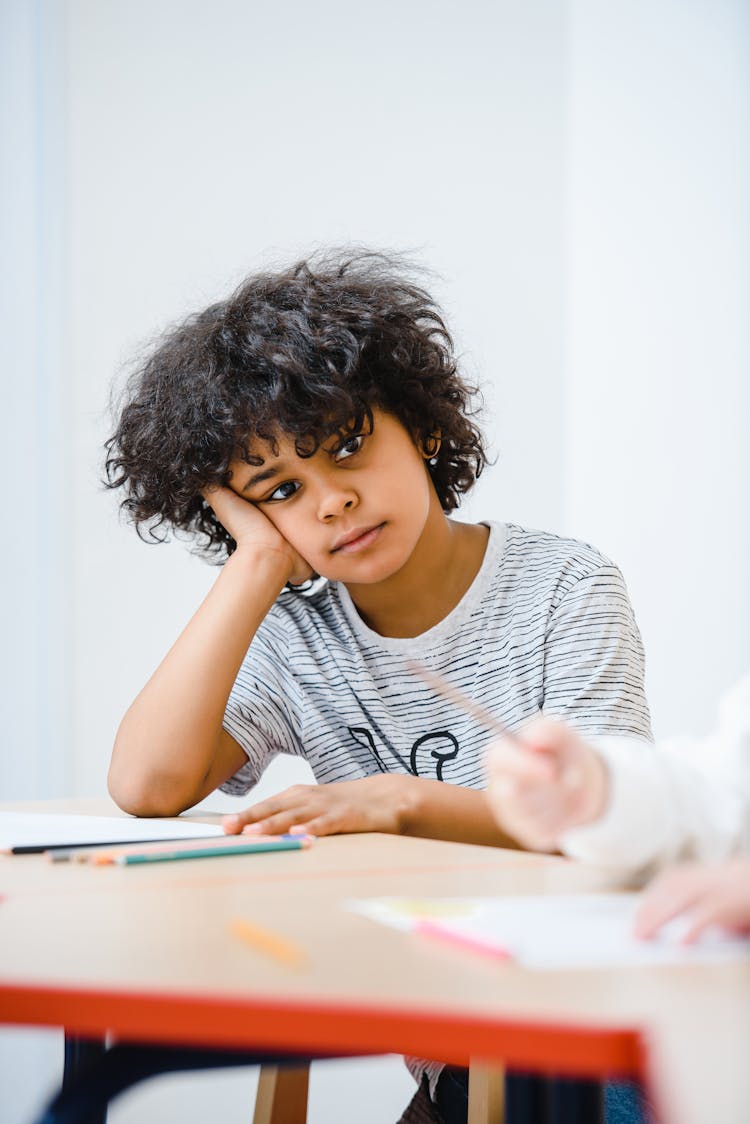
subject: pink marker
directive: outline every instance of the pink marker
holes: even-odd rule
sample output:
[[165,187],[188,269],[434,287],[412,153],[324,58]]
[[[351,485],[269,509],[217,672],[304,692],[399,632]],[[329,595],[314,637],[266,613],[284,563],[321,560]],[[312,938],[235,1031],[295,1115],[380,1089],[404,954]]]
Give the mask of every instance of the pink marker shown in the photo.
[[457,932],[436,921],[423,919],[415,923],[412,931],[420,935],[441,939],[470,951],[481,953],[503,961],[512,960],[512,954],[508,949],[495,942]]

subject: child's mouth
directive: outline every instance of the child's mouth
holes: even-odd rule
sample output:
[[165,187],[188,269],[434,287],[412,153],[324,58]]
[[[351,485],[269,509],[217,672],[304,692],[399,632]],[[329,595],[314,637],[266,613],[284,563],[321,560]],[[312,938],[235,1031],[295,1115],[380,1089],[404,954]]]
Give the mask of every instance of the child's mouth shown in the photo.
[[342,537],[340,543],[332,548],[331,553],[340,553],[347,554],[356,553],[367,548],[377,539],[385,524],[381,523],[369,528],[357,528],[352,532]]

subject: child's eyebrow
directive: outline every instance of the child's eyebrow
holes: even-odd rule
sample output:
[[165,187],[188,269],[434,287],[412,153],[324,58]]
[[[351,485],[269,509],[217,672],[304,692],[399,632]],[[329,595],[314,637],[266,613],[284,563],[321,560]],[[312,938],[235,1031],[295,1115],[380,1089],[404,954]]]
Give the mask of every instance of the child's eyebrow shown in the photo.
[[261,471],[252,475],[240,489],[243,493],[248,491],[256,485],[281,474],[283,466],[279,463],[268,467]]

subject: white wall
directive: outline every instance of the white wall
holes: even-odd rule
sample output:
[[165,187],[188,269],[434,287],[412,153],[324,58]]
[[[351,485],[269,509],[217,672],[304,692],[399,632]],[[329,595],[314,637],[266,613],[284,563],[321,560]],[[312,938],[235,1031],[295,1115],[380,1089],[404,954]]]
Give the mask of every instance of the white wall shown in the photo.
[[[26,661],[12,660],[3,688],[17,718],[0,771],[4,794],[47,795],[52,760],[59,791],[102,793],[109,750],[118,719],[209,585],[214,572],[177,545],[147,548],[117,519],[115,499],[97,484],[111,375],[162,325],[225,293],[248,269],[335,240],[414,250],[431,268],[470,372],[486,384],[491,437],[500,458],[465,509],[470,517],[506,518],[588,538],[620,561],[647,643],[650,694],[658,731],[707,724],[718,691],[750,657],[748,420],[748,248],[750,43],[747,6],[739,0],[561,0],[382,3],[375,7],[330,0],[249,5],[240,0],[69,0],[57,5],[4,0],[3,23],[31,53],[19,82],[31,99],[41,71],[57,88],[65,119],[46,132],[48,147],[64,140],[64,193],[42,188],[31,156],[41,128],[38,112],[3,116],[3,145],[15,153],[15,194],[3,196],[3,220],[25,199],[26,242],[17,242],[14,279],[26,276],[29,248],[57,208],[65,245],[58,291],[41,308],[33,285],[16,303],[15,368],[60,394],[54,371],[24,346],[21,313],[64,360],[64,398],[46,431],[62,447],[33,464],[25,507],[51,552],[36,569],[23,563],[11,541],[3,550],[5,585],[17,593],[7,606]],[[168,1079],[135,1092],[111,1112],[116,1124],[219,1115],[247,1119],[253,1075]],[[353,1102],[363,1123],[362,1089],[373,1121],[395,1118],[411,1087],[399,1062],[388,1060],[315,1069],[310,1124],[348,1119]],[[54,1078],[55,1035],[0,1036],[0,1077],[35,1063],[37,1097]],[[11,481],[24,446],[15,430],[28,416],[27,401],[13,397],[3,430]],[[45,639],[39,613],[33,643],[24,622],[40,581],[48,601],[66,606]],[[26,1124],[29,1101],[5,1102],[3,1124]],[[68,681],[41,652],[63,650]],[[58,82],[50,40],[66,63]],[[10,768],[23,737],[25,769]],[[37,687],[53,704],[35,708]],[[65,313],[61,345],[54,319]],[[273,783],[289,776],[282,761]],[[27,722],[16,700],[27,699]]]
[[68,75],[67,90],[70,369],[74,374],[72,536],[75,616],[73,761],[76,788],[100,791],[116,722],[213,579],[212,572],[177,546],[148,549],[116,521],[116,499],[96,488],[111,373],[163,324],[216,297],[268,256],[287,259],[317,244],[357,240],[377,246],[418,249],[420,258],[444,277],[436,281],[475,373],[489,380],[497,420],[493,427],[503,460],[486,487],[482,511],[548,524],[559,518],[559,475],[526,459],[525,431],[533,423],[553,463],[559,461],[562,353],[564,10],[556,3],[537,3],[520,13],[515,5],[385,4],[359,12],[343,0],[275,5],[136,0],[127,5],[99,0],[72,0],[68,5]]
[[624,569],[646,644],[648,685],[657,735],[710,727],[718,695],[750,662],[750,213],[750,6],[740,0],[687,3],[682,0],[629,0],[625,3],[574,0],[571,6],[567,290],[568,341],[565,404],[566,457],[565,526],[571,533],[591,539],[615,557]]
[[[3,737],[0,758],[0,800],[54,796],[65,788],[69,774],[65,751],[69,699],[64,645],[67,583],[66,531],[62,503],[66,474],[66,446],[63,440],[62,285],[64,229],[62,210],[62,13],[52,0],[0,0],[0,245],[3,254],[0,275],[0,471],[3,484],[3,513],[0,522],[0,638],[0,719]],[[60,1063],[63,1037],[60,1032],[1,1028],[0,1037],[0,1119],[6,1124],[26,1124]]]
[[62,210],[62,152],[64,133],[60,99],[62,84],[62,21],[50,0],[4,0],[0,9],[0,237],[4,265],[0,271],[0,376],[3,380],[0,413],[0,468],[3,484],[3,514],[0,522],[2,574],[0,681],[2,693],[2,726],[6,747],[0,766],[0,799],[21,798],[30,791],[52,797],[66,782],[65,744],[66,702],[64,649],[66,574],[65,528],[62,510],[66,450],[60,418],[64,412],[62,303],[64,224]]
[[[387,1],[372,8],[336,0],[247,5],[243,0],[131,0],[68,0],[65,4],[65,278],[67,401],[65,441],[70,460],[65,497],[69,663],[68,790],[85,794],[102,792],[112,737],[120,716],[210,584],[214,573],[177,546],[148,548],[117,520],[115,499],[98,487],[110,379],[140,343],[172,319],[226,292],[242,275],[271,257],[287,259],[322,243],[355,240],[386,248],[411,249],[440,276],[435,281],[473,373],[488,380],[502,462],[483,488],[481,514],[549,525],[560,517],[560,476],[546,464],[524,464],[527,430],[533,424],[554,463],[559,461],[562,353],[565,8],[553,0],[529,5]],[[315,1067],[310,1121],[349,1120],[352,1103],[364,1124],[397,1116],[413,1085],[399,1060]],[[136,1093],[111,1113],[121,1123],[201,1115],[195,1081],[182,1077]],[[227,1118],[247,1118],[253,1078],[222,1075],[199,1082]]]

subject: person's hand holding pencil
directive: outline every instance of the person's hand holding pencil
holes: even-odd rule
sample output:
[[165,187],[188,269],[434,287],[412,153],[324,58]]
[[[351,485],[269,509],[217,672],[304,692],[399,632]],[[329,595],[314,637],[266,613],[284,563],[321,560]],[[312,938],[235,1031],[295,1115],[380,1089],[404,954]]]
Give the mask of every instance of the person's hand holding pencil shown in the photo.
[[482,706],[466,696],[441,676],[415,661],[410,669],[439,694],[453,702],[475,718],[494,738],[487,750],[488,785],[487,798],[499,826],[522,845],[533,850],[554,851],[564,831],[592,821],[602,814],[607,799],[608,783],[606,768],[601,756],[571,728],[563,723],[542,717],[535,719],[518,732],[510,731]]
[[498,823],[524,846],[532,850],[551,851],[557,850],[562,835],[567,831],[598,819],[604,811],[608,794],[608,778],[605,763],[595,749],[565,723],[541,717],[532,721],[511,738],[504,736],[492,742],[487,751],[488,788],[487,798]]

